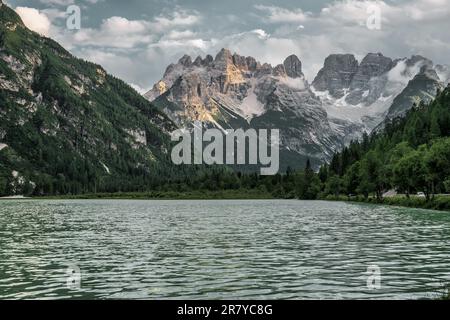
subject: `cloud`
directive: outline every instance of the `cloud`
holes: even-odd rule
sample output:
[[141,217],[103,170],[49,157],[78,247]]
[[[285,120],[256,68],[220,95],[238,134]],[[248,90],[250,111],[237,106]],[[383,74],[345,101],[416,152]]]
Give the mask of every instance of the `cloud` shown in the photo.
[[148,23],[142,20],[129,20],[125,18],[115,16],[104,20],[98,29],[90,28],[83,28],[75,33],[71,32],[65,32],[65,42],[71,42],[71,45],[77,45],[86,46],[86,45],[102,47],[124,48],[128,48],[130,49],[140,44],[151,42],[153,38],[152,34],[148,31],[149,28]]
[[194,11],[190,13],[184,10],[179,10],[174,12],[167,16],[166,15],[162,15],[155,17],[151,25],[155,30],[160,32],[169,29],[182,26],[184,27],[194,25],[200,22],[201,18],[198,12]]
[[27,7],[16,7],[16,11],[19,15],[24,23],[29,29],[38,33],[45,36],[49,36],[50,32],[51,22],[47,15],[40,11],[36,9]]
[[[314,13],[298,8],[290,9],[276,6],[254,5],[260,27],[252,30],[222,35],[218,32],[212,34],[205,31],[187,32],[185,37],[172,37],[176,32],[168,32],[166,36],[148,46],[149,57],[158,61],[167,61],[167,57],[173,56],[172,62],[185,53],[193,55],[200,54],[214,54],[224,46],[240,54],[253,56],[262,62],[268,62],[274,65],[281,63],[288,55],[294,53],[302,60],[305,75],[311,82],[322,66],[325,58],[331,53],[353,53],[360,61],[368,52],[380,52],[393,58],[399,58],[416,54],[421,54],[439,62],[443,60],[448,63],[448,56],[450,56],[450,36],[445,30],[450,30],[450,14],[447,0],[413,0],[394,4],[383,1],[361,0],[343,0],[332,2]],[[370,30],[367,26],[367,20],[372,13],[368,9],[376,5],[381,13],[381,30]],[[160,78],[167,63],[160,70]]]
[[[57,36],[58,40],[68,47],[87,46],[109,48],[135,49],[140,46],[155,43],[160,39],[164,38],[167,43],[176,45],[176,39],[185,39],[185,37],[191,38],[194,34],[191,30],[179,30],[179,28],[184,28],[197,24],[200,20],[200,16],[194,11],[190,12],[183,10],[179,10],[166,15],[159,15],[149,21],[145,20],[130,20],[126,18],[118,16],[114,16],[103,20],[98,28],[82,28],[81,30],[74,32],[67,30],[61,30],[61,34]],[[195,41],[191,43],[195,44]]]
[[[325,57],[332,53],[353,53],[360,59],[369,52],[381,52],[386,55],[396,58],[416,54],[421,54],[439,62],[443,61],[447,62],[450,55],[450,35],[446,30],[450,30],[450,8],[447,0],[411,0],[406,2],[388,3],[383,1],[359,0],[343,0],[333,2],[315,13],[304,13],[301,9],[293,10],[277,7],[256,6],[261,13],[260,19],[269,25],[274,23],[278,24],[266,46],[270,47],[272,42],[278,42],[282,39],[291,39],[297,48],[296,52],[302,61],[309,81],[313,78],[322,64]],[[381,14],[381,30],[370,30],[367,26],[367,20],[372,13],[367,9],[376,6]],[[278,51],[275,55],[281,55]]]
[[284,8],[274,6],[258,5],[253,6],[258,10],[266,12],[268,21],[272,23],[298,23],[306,21],[311,14],[310,12],[305,12],[301,9],[288,10]]
[[[160,10],[149,16],[144,15],[147,11],[119,15],[117,9],[114,16],[97,15],[99,20],[93,20],[94,12],[83,15],[83,25],[89,23],[89,27],[76,31],[65,30],[63,5],[81,2],[85,4],[99,2],[95,0],[39,0],[49,5],[48,9],[33,12],[39,14],[36,19],[31,19],[28,23],[41,25],[41,33],[46,33],[60,42],[74,54],[101,64],[110,72],[134,85],[138,89],[151,87],[162,75],[167,65],[178,60],[183,54],[198,55],[215,54],[224,46],[240,54],[253,56],[261,62],[268,62],[274,65],[281,63],[288,55],[295,54],[301,59],[305,74],[310,82],[322,66],[327,55],[334,53],[353,53],[360,60],[369,52],[380,52],[393,58],[399,58],[418,53],[440,63],[449,63],[450,51],[450,11],[449,0],[335,0],[321,6],[322,1],[309,2],[309,7],[303,6],[298,0],[272,1],[272,5],[267,5],[268,1],[262,1],[258,4],[236,0],[218,8],[208,5],[195,5],[190,2],[184,8],[173,1],[160,2],[156,10],[156,0],[149,11]],[[381,13],[381,30],[369,30],[366,25],[369,6],[377,6]],[[146,6],[137,1],[134,10],[140,10]],[[54,24],[44,22],[45,18]]]

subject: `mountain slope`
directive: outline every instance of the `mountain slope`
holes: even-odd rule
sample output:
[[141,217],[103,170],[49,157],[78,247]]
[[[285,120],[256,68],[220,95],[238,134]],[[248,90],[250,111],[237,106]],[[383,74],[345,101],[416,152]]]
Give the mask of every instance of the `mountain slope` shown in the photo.
[[[403,118],[395,118],[386,122],[385,126],[360,142],[354,142],[335,155],[329,165],[324,165],[318,173],[323,183],[323,195],[358,194],[368,198],[372,193],[378,200],[382,200],[383,193],[393,189],[398,192],[406,194],[408,198],[412,194],[423,192],[429,201],[435,194],[450,193],[450,84],[441,91],[439,88],[436,98],[431,100],[428,104],[421,103],[406,112]],[[427,202],[427,206],[440,209],[448,207],[448,201],[438,203]],[[403,204],[416,206],[417,203],[404,199]]]
[[[445,67],[439,66],[434,66],[432,61],[420,56],[393,60],[378,53],[369,53],[359,64],[353,55],[343,54],[331,55],[325,61],[324,66],[313,81],[312,87],[315,94],[320,97],[324,107],[328,114],[331,122],[346,120],[360,127],[359,138],[364,131],[368,133],[377,128],[379,124],[390,118],[401,115],[412,107],[414,103],[420,100],[427,102],[435,96],[438,88],[442,88],[446,77]],[[437,75],[437,69],[443,75],[441,80]],[[359,136],[354,133],[353,138]],[[347,138],[346,143],[350,142]]]
[[155,183],[158,173],[167,170],[169,141],[168,133],[175,127],[171,121],[125,83],[109,75],[99,66],[76,58],[52,40],[41,36],[27,29],[14,11],[5,5],[1,5],[0,10],[0,183],[0,194],[29,193],[42,194],[129,190],[135,190],[146,184]]
[[413,104],[418,104],[419,102],[428,103],[433,100],[438,90],[442,90],[444,86],[437,73],[433,68],[427,65],[424,65],[416,76],[410,81],[405,89],[394,99],[393,103],[389,109],[387,116],[387,119],[392,119],[403,115],[410,109]]

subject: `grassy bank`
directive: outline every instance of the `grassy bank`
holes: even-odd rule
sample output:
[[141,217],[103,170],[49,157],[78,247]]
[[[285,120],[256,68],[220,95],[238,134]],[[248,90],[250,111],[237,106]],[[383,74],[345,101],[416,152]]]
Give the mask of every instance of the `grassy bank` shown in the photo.
[[40,199],[143,199],[141,200],[149,199],[172,200],[203,200],[222,199],[226,200],[233,199],[275,199],[270,193],[258,190],[223,190],[219,191],[199,190],[197,191],[182,192],[168,191],[136,192],[130,192],[124,193],[120,192],[116,193],[103,193],[93,194],[71,195],[65,195],[46,197],[37,197]]
[[322,200],[337,201],[341,201],[356,202],[377,204],[406,207],[428,209],[433,210],[450,211],[450,196],[436,196],[432,199],[428,201],[424,198],[418,197],[412,197],[408,198],[405,196],[399,196],[384,198],[381,200],[379,200],[374,197],[365,198],[362,196],[347,197],[349,196],[340,195],[342,196],[328,196]]

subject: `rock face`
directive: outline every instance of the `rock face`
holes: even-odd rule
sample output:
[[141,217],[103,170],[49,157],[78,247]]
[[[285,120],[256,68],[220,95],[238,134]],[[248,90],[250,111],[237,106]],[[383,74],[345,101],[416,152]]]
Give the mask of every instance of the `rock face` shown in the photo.
[[434,66],[433,62],[421,56],[394,60],[379,53],[368,53],[359,64],[353,54],[332,54],[325,59],[323,66],[310,86],[303,74],[301,61],[297,56],[291,55],[274,67],[266,63],[261,63],[252,57],[246,57],[223,49],[215,56],[198,57],[193,61],[188,55],[168,67],[162,79],[145,96],[159,107],[180,126],[189,126],[193,120],[201,120],[224,130],[230,128],[277,128],[281,130],[282,150],[285,166],[302,167],[308,157],[316,164],[328,160],[333,153],[352,140],[360,138],[363,132],[370,132],[387,118],[401,115],[420,99],[427,101],[435,96],[437,89],[450,78],[449,68],[445,66]]
[[[431,84],[423,79],[428,77],[424,75],[413,81],[415,77],[427,70],[437,70],[432,61],[417,55],[407,58],[393,60],[378,53],[368,53],[363,59],[356,69],[344,79],[340,78],[335,70],[342,70],[333,64],[338,59],[333,55],[327,58],[323,68],[313,82],[313,92],[320,97],[331,121],[340,120],[349,120],[353,123],[360,123],[365,131],[370,132],[388,117],[399,116],[412,107],[414,101],[422,99],[426,101],[435,96],[437,88],[441,86],[439,77],[427,75],[434,79]],[[445,68],[440,68],[442,76],[445,79]],[[348,58],[339,58],[345,62],[344,66],[348,65]]]
[[286,71],[287,76],[293,78],[297,78],[302,77],[304,76],[302,72],[302,66],[301,62],[296,55],[290,55],[290,56],[286,58],[283,64]]
[[262,64],[252,57],[241,56],[223,48],[214,59],[197,57],[192,64],[187,56],[183,57],[176,64],[170,65],[163,77],[146,96],[180,126],[189,126],[193,120],[199,120],[221,129],[254,128],[281,129],[281,152],[285,154],[282,167],[292,166],[297,167],[303,166],[309,157],[316,165],[325,160],[341,147],[340,138],[333,130],[327,118],[327,113],[322,107],[320,99],[314,95],[302,72],[301,60],[295,55],[288,56],[283,63],[274,67],[266,63]]
[[325,61],[324,66],[319,72],[311,85],[318,91],[329,91],[330,95],[336,98],[340,98],[345,95],[344,89],[348,88],[358,70],[358,62],[352,54],[334,54],[327,57]]
[[358,70],[354,75],[349,88],[349,93],[345,100],[349,103],[355,105],[360,103],[364,100],[367,105],[374,103],[379,97],[383,88],[386,83],[386,78],[378,78],[391,69],[393,65],[392,59],[385,57],[380,53],[374,54],[370,53],[364,58],[358,68]]
[[391,69],[393,65],[392,59],[384,56],[380,53],[375,54],[369,53],[361,62],[356,73],[353,77],[352,81],[350,85],[350,89],[366,89],[369,82],[373,77],[377,77],[385,73]]
[[404,115],[414,104],[418,105],[421,101],[427,103],[431,101],[435,97],[437,90],[443,90],[445,86],[443,82],[440,79],[436,71],[428,64],[424,64],[421,68],[418,74],[410,81],[409,81],[407,86],[394,100],[387,113],[386,119],[392,119]]

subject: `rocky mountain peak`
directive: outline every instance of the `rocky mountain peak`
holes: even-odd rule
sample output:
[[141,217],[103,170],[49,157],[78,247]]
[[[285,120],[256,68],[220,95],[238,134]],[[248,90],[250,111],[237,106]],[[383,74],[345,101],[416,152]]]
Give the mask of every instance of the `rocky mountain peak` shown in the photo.
[[233,64],[233,57],[230,50],[223,48],[222,48],[216,56],[214,60],[214,66],[219,69],[226,69],[227,66],[231,64]]
[[381,74],[392,67],[393,60],[391,58],[387,57],[380,53],[368,53],[363,59],[360,64],[359,69],[363,71],[367,71],[375,75],[379,75]]
[[194,60],[193,65],[198,67],[201,66],[202,66],[203,62],[203,58],[202,60],[201,56],[196,56],[198,57]]
[[366,89],[371,78],[379,76],[389,70],[393,67],[393,60],[390,58],[385,56],[380,53],[369,53],[364,57],[359,66],[357,71],[352,80],[350,88],[353,89]]
[[234,64],[237,67],[242,70],[248,70],[247,60],[246,57],[242,56],[239,55],[235,53],[232,57],[232,60]]
[[359,65],[354,55],[350,54],[332,54],[325,59],[324,65],[317,75],[312,84],[315,89],[319,91],[327,91],[334,97],[339,98],[344,95],[344,89],[349,87],[354,76],[358,70]]
[[209,54],[205,57],[204,62],[205,65],[210,65],[214,60],[214,58],[210,55]]
[[283,63],[287,76],[294,78],[303,77],[302,68],[302,64],[298,57],[297,56],[293,54],[286,58],[284,62]]
[[260,63],[256,61],[256,59],[252,57],[247,57],[246,59],[246,63],[249,71],[255,71],[261,67]]
[[189,67],[192,66],[193,62],[192,64],[192,58],[188,55],[182,55],[184,56],[180,58],[178,62],[181,65],[185,67]]
[[275,76],[286,77],[288,75],[284,65],[282,64],[280,64],[273,68],[272,73]]

